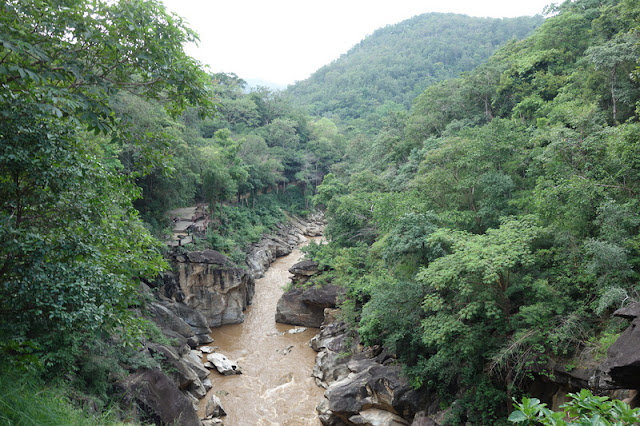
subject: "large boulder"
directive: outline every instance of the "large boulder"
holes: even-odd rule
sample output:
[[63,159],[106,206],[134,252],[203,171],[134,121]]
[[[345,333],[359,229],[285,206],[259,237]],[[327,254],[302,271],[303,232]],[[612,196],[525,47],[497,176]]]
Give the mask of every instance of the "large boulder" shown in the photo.
[[151,354],[161,358],[161,362],[165,368],[164,369],[173,380],[177,387],[182,390],[188,389],[192,383],[199,381],[198,373],[191,367],[190,362],[183,358],[173,349],[167,346],[158,344],[150,344],[149,347]]
[[156,302],[152,302],[148,304],[148,308],[151,315],[151,319],[163,330],[170,330],[186,338],[192,337],[194,336],[194,332],[190,326],[184,320],[158,301]]
[[328,408],[336,415],[344,419],[348,419],[364,410],[372,408],[387,411],[393,414],[411,416],[417,411],[420,397],[408,384],[406,380],[401,374],[401,368],[396,366],[385,366],[377,363],[373,360],[363,360],[349,363],[349,369],[354,373],[341,380],[330,385],[325,393],[325,397],[329,402]]
[[614,312],[614,316],[618,316],[632,321],[629,326],[611,346],[608,351],[607,357],[600,367],[599,375],[593,380],[600,389],[640,389],[640,303],[635,303]]
[[196,374],[201,381],[207,378],[209,374],[209,372],[204,366],[200,358],[196,355],[196,351],[191,350],[189,353],[182,357],[182,361],[192,369]]
[[348,334],[347,325],[343,322],[335,321],[322,326],[321,332],[311,339],[310,346],[317,352],[316,361],[312,373],[317,385],[326,388],[335,382],[346,378],[351,372],[348,367],[348,363],[352,358],[343,355],[346,353],[350,353],[357,348],[357,342]]
[[304,289],[298,288],[293,288],[282,295],[278,301],[275,316],[275,322],[308,327],[320,327],[324,319],[324,308],[305,304],[303,300]]
[[175,302],[169,300],[162,304],[182,319],[192,328],[193,332],[196,336],[201,335],[208,335],[211,331],[207,321],[203,314],[189,306],[183,303]]
[[324,320],[324,312],[325,308],[335,308],[337,303],[338,298],[344,290],[331,284],[320,287],[303,288],[295,287],[282,295],[278,302],[276,310],[275,321],[281,323],[311,327],[320,327]]
[[318,352],[312,373],[317,385],[326,389],[332,384],[343,379],[349,375],[348,362],[349,358],[344,356],[342,353],[325,350]]
[[125,390],[125,400],[129,401],[143,411],[145,416],[157,424],[178,424],[186,426],[199,426],[201,423],[190,399],[178,389],[176,385],[159,369],[141,370],[127,377],[126,381],[122,385]]
[[373,408],[360,411],[358,414],[349,418],[350,422],[356,425],[375,426],[409,426],[410,423],[402,418],[388,411]]
[[334,320],[328,308],[326,319],[334,321],[321,326],[321,332],[311,340],[311,347],[318,352],[313,373],[317,383],[325,388],[325,398],[317,407],[321,423],[326,426],[351,425],[409,425],[415,414],[427,406],[429,414],[439,408],[437,398],[424,391],[417,391],[410,387],[394,357],[380,346],[364,347],[359,343],[359,338],[354,330],[350,330],[344,322]]
[[342,321],[336,321],[334,317],[332,322],[328,323],[326,313],[330,310],[325,310],[325,322],[321,328],[321,332],[312,338],[310,344],[314,351],[319,352],[325,349],[329,351],[338,353],[351,351],[351,346],[354,341],[353,336],[350,336],[348,327],[346,323]]
[[334,285],[325,285],[320,287],[311,287],[304,290],[301,296],[301,299],[306,305],[319,307],[323,309],[323,319],[324,317],[324,308],[336,308],[339,299],[344,293],[344,289]]
[[226,416],[226,413],[222,406],[220,399],[216,395],[212,394],[207,401],[205,405],[205,416],[206,418]]
[[410,426],[438,426],[442,423],[439,421],[443,416],[442,412],[437,416],[430,416],[426,414],[427,413],[423,411],[416,414]]

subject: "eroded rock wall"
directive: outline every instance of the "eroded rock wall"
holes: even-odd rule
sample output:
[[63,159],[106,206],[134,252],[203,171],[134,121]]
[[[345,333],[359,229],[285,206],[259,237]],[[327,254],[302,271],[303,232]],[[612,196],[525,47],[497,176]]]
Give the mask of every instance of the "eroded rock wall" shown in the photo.
[[304,220],[291,217],[288,222],[280,225],[273,232],[249,247],[244,268],[236,267],[222,254],[214,250],[194,251],[183,254],[174,254],[171,259],[175,271],[173,280],[167,279],[173,284],[165,286],[165,295],[179,303],[183,303],[202,314],[206,319],[209,327],[218,327],[225,324],[241,323],[244,319],[244,311],[252,302],[255,291],[255,278],[261,277],[272,262],[278,257],[288,255],[296,247],[305,240],[305,236],[316,236],[321,234],[324,224],[322,216],[318,214]]
[[244,310],[251,304],[255,290],[255,282],[252,276],[245,271],[241,269],[223,265],[189,262],[182,262],[177,265],[179,285],[184,295],[184,303],[202,314],[206,319],[209,327],[218,327],[225,324],[239,323],[244,321]]
[[266,236],[260,241],[250,246],[247,253],[246,266],[249,273],[255,278],[259,278],[263,276],[265,271],[276,258],[290,254],[292,250],[305,241],[305,237],[312,237],[321,236],[325,221],[323,215],[319,213],[315,213],[304,219],[293,217],[289,217],[287,223],[279,224],[272,234]]

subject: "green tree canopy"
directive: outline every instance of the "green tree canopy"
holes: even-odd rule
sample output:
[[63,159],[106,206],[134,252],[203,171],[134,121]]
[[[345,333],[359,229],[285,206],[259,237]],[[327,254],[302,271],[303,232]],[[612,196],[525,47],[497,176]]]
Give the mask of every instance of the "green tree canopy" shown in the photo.
[[[84,338],[104,331],[135,335],[137,322],[128,308],[137,303],[138,282],[143,278],[151,278],[165,266],[156,243],[144,228],[131,204],[140,194],[130,178],[141,173],[126,175],[117,164],[118,136],[122,134],[113,100],[118,90],[127,90],[144,97],[162,100],[172,114],[191,104],[200,104],[204,113],[211,107],[206,85],[207,78],[196,61],[185,55],[182,44],[195,39],[194,33],[156,1],[10,0],[0,4],[0,234],[0,327],[4,351],[17,351],[33,347],[49,371],[65,372],[71,365]],[[148,132],[135,130],[127,133],[129,147],[137,146],[128,158],[146,151],[144,163],[161,166],[162,156],[156,155],[165,142],[148,138]],[[95,132],[95,138],[83,131],[87,129]],[[113,138],[108,143],[100,133]]]

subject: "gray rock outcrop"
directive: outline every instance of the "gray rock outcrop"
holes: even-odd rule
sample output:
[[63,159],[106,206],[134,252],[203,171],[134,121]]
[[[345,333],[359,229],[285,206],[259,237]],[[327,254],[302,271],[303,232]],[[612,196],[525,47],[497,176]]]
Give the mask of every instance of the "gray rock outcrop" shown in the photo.
[[148,304],[147,306],[151,315],[151,319],[163,330],[169,330],[182,336],[186,339],[195,335],[193,329],[181,318],[159,301]]
[[322,324],[324,316],[323,314],[324,308],[304,304],[303,297],[304,290],[299,288],[295,288],[288,291],[280,297],[277,304],[277,308],[275,316],[275,321],[279,323],[309,327],[313,327],[318,328]]
[[297,263],[290,268],[289,272],[293,274],[292,282],[294,287],[282,295],[278,302],[275,318],[276,322],[294,325],[298,325],[317,328],[321,326],[324,320],[324,310],[327,308],[336,308],[339,297],[345,292],[340,287],[333,285],[325,285],[317,287],[310,287],[306,288],[302,287],[312,276],[318,273],[318,265],[312,261],[303,261]]
[[[436,397],[423,392],[413,390],[401,373],[401,367],[396,365],[392,356],[379,347],[365,348],[358,344],[358,339],[354,332],[348,330],[344,323],[334,322],[322,326],[321,332],[312,341],[311,345],[318,353],[313,374],[318,384],[326,388],[324,400],[318,405],[317,410],[322,424],[326,426],[343,425],[409,425],[416,413],[425,407],[433,404],[426,404]],[[345,356],[345,352],[353,355]]]
[[224,324],[241,323],[244,319],[244,310],[251,304],[255,289],[255,283],[253,277],[244,270],[231,266],[230,262],[221,254],[212,250],[206,250],[202,252],[191,252],[184,256],[175,256],[179,289],[183,296],[184,304],[201,314],[205,318],[207,327],[218,327]]
[[205,414],[206,418],[219,417],[226,416],[226,413],[223,408],[220,400],[217,396],[212,394],[207,401],[205,407]]
[[567,393],[577,392],[582,389],[591,389],[594,393],[629,402],[637,395],[636,389],[640,389],[640,354],[637,350],[640,346],[640,302],[618,310],[612,315],[630,320],[631,324],[610,347],[604,362],[594,358],[594,352],[588,349],[579,354],[574,358],[572,368],[567,368],[567,360],[551,360],[544,365],[544,370],[553,374],[540,374],[525,390],[548,404],[551,409],[557,411],[562,404],[567,402]]
[[262,277],[269,266],[277,257],[288,255],[296,247],[300,244],[305,241],[305,236],[310,237],[321,236],[323,228],[326,223],[322,213],[314,213],[307,218],[301,219],[294,217],[289,217],[286,223],[277,225],[275,231],[270,235],[265,236],[261,241],[249,247],[246,263],[248,271],[256,278]]
[[201,422],[189,398],[159,369],[141,370],[127,377],[126,381],[121,384],[124,388],[125,394],[125,399],[141,409],[146,417],[151,419],[158,424],[178,424],[188,426],[199,426]]
[[[224,411],[218,402],[210,400],[206,403],[207,418],[201,422],[196,411],[199,400],[205,397],[212,384],[207,378],[209,373],[202,361],[202,352],[193,349],[200,345],[212,342],[209,328],[244,321],[244,311],[252,301],[255,283],[254,278],[262,275],[276,257],[288,254],[304,240],[304,235],[320,235],[323,223],[320,215],[305,223],[293,217],[288,224],[280,225],[276,231],[251,247],[246,262],[247,270],[235,266],[222,254],[214,250],[184,252],[184,248],[178,248],[169,256],[174,271],[163,272],[154,282],[145,282],[140,289],[148,301],[147,308],[148,316],[171,343],[163,344],[148,342],[142,351],[152,360],[157,360],[164,369],[137,370],[120,384],[133,410],[143,410],[144,418],[158,424],[178,424],[183,425],[222,424],[216,417],[224,415]],[[239,367],[221,354],[209,354],[209,360],[222,370],[222,374],[241,374]]]
[[193,251],[185,253],[174,252],[170,258],[175,272],[164,273],[161,279],[165,297],[177,303],[168,307],[192,327],[194,334],[200,343],[206,343],[210,327],[218,327],[225,324],[239,323],[244,321],[244,310],[251,304],[255,290],[255,278],[261,277],[269,266],[277,257],[287,255],[305,239],[305,235],[320,235],[324,224],[322,215],[312,215],[307,221],[291,217],[287,223],[278,225],[272,234],[267,235],[259,242],[249,247],[245,264],[246,270],[235,266],[223,255],[215,250]]
[[289,272],[294,275],[291,279],[293,285],[299,287],[304,285],[311,277],[319,272],[317,263],[313,261],[309,260],[304,260],[293,265],[289,270]]
[[391,413],[391,412],[374,408],[361,410],[358,414],[349,418],[350,422],[357,425],[376,426],[409,426],[409,422],[396,415]]
[[211,342],[209,335],[211,331],[206,318],[198,311],[183,303],[175,302],[171,300],[167,300],[162,304],[176,315],[182,319],[191,327],[195,336],[200,344],[203,344]]
[[598,370],[597,375],[592,381],[599,389],[640,389],[640,303],[635,303],[618,310],[613,315],[630,320],[631,324],[611,346],[608,351],[607,357]]
[[324,310],[327,308],[335,308],[337,303],[338,298],[343,292],[342,288],[332,285],[327,285],[322,287],[300,288],[293,288],[282,295],[278,302],[276,310],[275,321],[279,323],[319,328],[322,324],[324,320]]
[[164,345],[156,344],[149,344],[149,350],[155,357],[160,359],[163,366],[169,377],[171,377],[180,390],[185,390],[192,384],[198,380],[199,382],[198,374],[190,366],[188,362],[184,361],[182,357],[172,348]]

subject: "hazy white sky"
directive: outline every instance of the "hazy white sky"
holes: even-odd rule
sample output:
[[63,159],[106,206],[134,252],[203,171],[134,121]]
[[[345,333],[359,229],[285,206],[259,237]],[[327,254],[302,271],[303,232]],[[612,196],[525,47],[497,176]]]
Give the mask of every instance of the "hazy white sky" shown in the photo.
[[416,15],[429,12],[451,12],[483,17],[510,17],[539,14],[551,0],[386,0],[261,0],[162,0],[168,9],[183,17],[200,36],[199,47],[187,46],[189,54],[210,67],[212,72],[232,72],[244,79],[259,79],[284,85],[305,79],[322,66],[331,62],[376,29],[402,21]]

